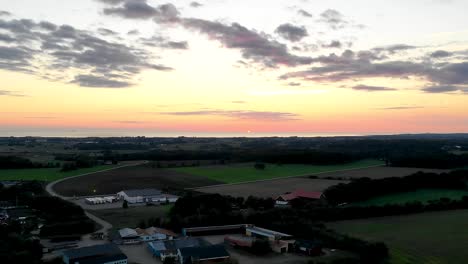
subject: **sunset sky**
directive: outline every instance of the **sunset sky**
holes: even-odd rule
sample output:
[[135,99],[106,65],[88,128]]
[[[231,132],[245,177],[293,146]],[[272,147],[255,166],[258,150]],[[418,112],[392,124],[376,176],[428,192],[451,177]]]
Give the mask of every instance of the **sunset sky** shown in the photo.
[[236,135],[240,136],[271,135],[438,133],[468,132],[468,0],[331,0],[327,1],[307,0],[199,0],[195,1],[123,0],[0,0],[0,136],[123,136]]

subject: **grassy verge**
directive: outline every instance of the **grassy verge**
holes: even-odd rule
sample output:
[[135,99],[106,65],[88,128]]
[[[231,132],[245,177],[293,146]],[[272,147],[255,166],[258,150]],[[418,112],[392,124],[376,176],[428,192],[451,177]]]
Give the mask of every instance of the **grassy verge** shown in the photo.
[[12,169],[0,170],[0,180],[30,180],[49,181],[53,181],[69,177],[98,171],[112,168],[118,165],[103,165],[101,166],[97,166],[90,168],[79,169],[74,171],[62,172],[60,168],[51,168],[29,169]]
[[425,189],[412,192],[400,193],[382,196],[378,197],[368,200],[351,204],[354,206],[380,206],[388,204],[404,204],[408,202],[412,202],[419,201],[423,203],[426,203],[431,200],[438,200],[441,198],[449,198],[453,200],[460,200],[464,196],[468,196],[468,190],[456,190],[434,189]]
[[354,169],[374,166],[383,165],[383,162],[376,160],[363,160],[361,161],[346,164],[322,166],[311,165],[289,164],[280,165],[272,164],[266,164],[266,168],[263,170],[255,169],[252,163],[232,165],[211,166],[201,167],[185,167],[170,169],[175,171],[208,178],[227,183],[236,183],[250,181],[261,180],[294,176],[311,175],[319,173],[329,172],[341,170]]
[[142,220],[146,221],[151,218],[161,218],[167,216],[169,212],[173,205],[165,205],[161,206],[144,206],[130,207],[126,209],[121,208],[113,209],[96,210],[90,211],[92,214],[112,224],[114,229],[127,228],[136,228]]

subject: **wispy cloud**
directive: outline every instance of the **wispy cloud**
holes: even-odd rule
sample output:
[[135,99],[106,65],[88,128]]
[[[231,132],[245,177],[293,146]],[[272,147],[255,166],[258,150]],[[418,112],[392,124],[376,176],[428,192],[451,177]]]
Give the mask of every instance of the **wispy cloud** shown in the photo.
[[391,107],[375,108],[378,110],[403,110],[418,109],[422,109],[425,107],[419,106],[394,106],[396,107]]
[[16,91],[0,90],[0,96],[4,96],[17,97],[26,97],[26,95],[21,93],[16,92]]
[[159,112],[164,115],[183,116],[221,116],[238,119],[254,120],[263,121],[280,121],[295,120],[299,120],[299,115],[293,113],[283,112],[260,111],[244,110],[199,110],[197,111],[192,111],[170,112]]

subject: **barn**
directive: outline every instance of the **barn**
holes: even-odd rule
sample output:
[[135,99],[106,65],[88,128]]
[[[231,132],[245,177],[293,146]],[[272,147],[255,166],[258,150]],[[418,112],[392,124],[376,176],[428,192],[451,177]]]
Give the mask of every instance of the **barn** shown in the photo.
[[127,202],[132,204],[139,203],[175,203],[179,197],[174,195],[168,194],[164,194],[161,190],[153,189],[134,189],[132,190],[124,190],[118,193],[117,192],[117,197],[122,200],[126,200]]
[[305,199],[314,200],[318,200],[322,198],[323,193],[319,192],[309,192],[302,190],[295,190],[295,191],[281,195],[276,198],[276,205],[278,206],[289,205],[290,201],[300,198]]

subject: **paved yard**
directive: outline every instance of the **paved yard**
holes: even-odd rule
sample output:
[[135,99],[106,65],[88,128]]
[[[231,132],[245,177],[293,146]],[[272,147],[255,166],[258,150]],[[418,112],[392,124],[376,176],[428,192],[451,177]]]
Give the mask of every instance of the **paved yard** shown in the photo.
[[140,245],[122,245],[118,247],[123,251],[123,253],[127,255],[129,261],[127,262],[130,264],[153,264],[158,263],[158,264],[162,263],[159,258],[154,258],[146,246],[146,243],[144,243]]

